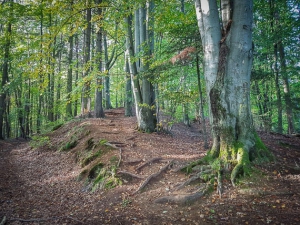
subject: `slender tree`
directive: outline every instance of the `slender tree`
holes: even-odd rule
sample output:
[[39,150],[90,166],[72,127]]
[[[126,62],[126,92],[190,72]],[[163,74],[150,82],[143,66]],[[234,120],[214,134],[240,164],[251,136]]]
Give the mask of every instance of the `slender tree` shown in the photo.
[[6,108],[7,110],[7,105],[8,101],[7,99],[8,95],[7,84],[9,80],[9,66],[10,48],[11,44],[12,24],[11,18],[13,4],[12,6],[13,0],[9,0],[4,4],[8,4],[9,12],[8,20],[5,29],[4,34],[5,38],[4,51],[4,56],[2,68],[2,78],[0,90],[0,139],[4,139],[5,138],[4,125],[4,121],[6,121],[6,135],[9,136],[9,125],[7,122],[7,118],[8,114]]
[[85,46],[84,51],[85,49],[84,56],[84,63],[85,63],[84,67],[83,79],[84,77],[85,81],[82,93],[81,108],[81,114],[90,113],[91,109],[91,105],[90,86],[90,78],[88,77],[90,72],[90,62],[91,42],[91,33],[92,29],[91,22],[92,17],[91,8],[91,2],[90,0],[86,0],[86,20],[87,26],[85,30]]
[[[97,29],[96,36],[97,36],[96,45],[96,59],[97,69],[96,88],[95,108],[95,116],[96,118],[100,118],[104,117],[104,113],[102,101],[103,101],[102,88],[102,78],[101,74],[103,69],[102,55],[103,51],[102,44],[103,46],[103,28],[101,24]],[[102,0],[95,0],[96,5],[98,3],[97,14],[100,17],[101,21],[103,16],[102,13],[102,9],[100,5],[102,2]]]

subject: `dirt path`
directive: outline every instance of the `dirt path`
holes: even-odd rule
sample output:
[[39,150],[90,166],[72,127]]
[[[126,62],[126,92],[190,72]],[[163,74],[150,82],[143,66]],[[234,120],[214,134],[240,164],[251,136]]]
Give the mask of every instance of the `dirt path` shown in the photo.
[[[260,166],[260,176],[251,177],[242,181],[237,189],[232,188],[229,182],[224,181],[225,190],[221,200],[215,192],[210,196],[205,196],[193,204],[189,205],[155,204],[154,200],[163,195],[169,195],[176,185],[188,178],[184,174],[168,169],[163,172],[146,186],[141,193],[134,194],[146,177],[157,172],[162,168],[172,159],[175,163],[173,169],[188,161],[201,157],[205,154],[202,138],[197,124],[193,124],[192,129],[179,124],[173,128],[173,135],[161,134],[147,134],[136,131],[134,118],[124,118],[121,110],[108,111],[106,119],[89,119],[71,123],[50,134],[53,147],[35,150],[31,149],[27,143],[20,140],[0,141],[0,222],[6,216],[6,224],[147,224],[299,224],[300,202],[300,172],[298,168],[300,164],[300,139],[264,133],[259,134],[277,158],[276,162]],[[124,179],[123,185],[110,190],[98,190],[94,192],[87,191],[84,181],[78,183],[77,179],[82,168],[76,160],[76,153],[84,144],[90,138],[107,140],[122,149],[122,159],[119,170],[137,174],[144,179]],[[67,152],[57,152],[54,147],[63,141],[63,138],[76,124],[85,123],[89,133],[87,139],[82,139],[74,150]],[[153,162],[137,171],[136,168],[148,160],[159,157],[165,161]],[[186,189],[193,190],[196,185],[191,185]]]

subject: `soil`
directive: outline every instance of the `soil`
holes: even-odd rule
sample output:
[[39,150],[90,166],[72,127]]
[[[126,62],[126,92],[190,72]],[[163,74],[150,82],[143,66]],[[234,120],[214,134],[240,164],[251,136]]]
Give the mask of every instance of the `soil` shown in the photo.
[[[143,133],[136,130],[136,122],[134,117],[124,117],[124,109],[107,110],[105,119],[77,119],[48,134],[49,140],[46,145],[36,148],[31,147],[29,141],[18,139],[0,141],[0,224],[27,224],[114,224],[118,225],[135,224],[163,224],[167,225],[186,224],[300,224],[300,138],[292,136],[263,132],[259,132],[260,137],[276,158],[274,162],[255,165],[251,176],[240,178],[236,187],[232,187],[229,181],[224,178],[222,199],[215,190],[206,194],[195,201],[181,204],[164,203],[160,204],[153,201],[163,196],[179,196],[196,190],[204,185],[200,182],[195,182],[178,191],[174,191],[179,185],[191,176],[175,170],[186,163],[196,160],[204,156],[207,151],[204,147],[204,137],[201,132],[201,125],[194,123],[189,127],[182,124],[174,124],[171,133]],[[105,140],[114,148],[103,160],[109,161],[112,156],[119,158],[118,177],[122,180],[122,184],[112,189],[102,189],[90,190],[86,180],[79,181],[78,177],[83,169],[79,161],[79,156],[91,138],[98,141]],[[72,130],[77,132],[77,146],[67,151],[58,151],[61,146],[68,141]],[[139,188],[151,174],[157,174],[140,190]],[[146,164],[150,159],[156,159]],[[84,127],[80,135],[80,128]],[[170,166],[165,165],[171,162]]]

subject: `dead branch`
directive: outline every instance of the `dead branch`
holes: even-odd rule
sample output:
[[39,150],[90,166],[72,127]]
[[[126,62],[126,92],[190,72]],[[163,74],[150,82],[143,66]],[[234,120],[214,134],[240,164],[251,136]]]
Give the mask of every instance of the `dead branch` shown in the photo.
[[156,173],[152,174],[146,178],[146,179],[133,194],[135,194],[140,191],[149,183],[151,179],[156,178],[158,176],[167,169],[173,164],[173,160],[170,161],[170,162],[163,167]]
[[136,168],[135,170],[138,171],[147,165],[155,162],[158,161],[162,160],[162,158],[160,157],[155,157],[157,158],[153,158],[147,161],[141,165]]
[[125,171],[118,171],[118,174],[121,174],[128,175],[134,178],[142,179],[145,177],[141,176]]

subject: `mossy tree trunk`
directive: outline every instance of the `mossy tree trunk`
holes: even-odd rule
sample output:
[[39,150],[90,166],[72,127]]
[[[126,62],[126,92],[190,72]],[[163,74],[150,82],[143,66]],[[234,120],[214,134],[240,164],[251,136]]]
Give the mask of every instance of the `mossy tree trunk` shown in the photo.
[[[250,106],[250,77],[252,65],[252,50],[253,52],[252,36],[253,4],[251,0],[234,0],[236,1],[224,0],[221,1],[221,18],[219,16],[217,1],[203,0],[197,0],[195,5],[204,53],[204,72],[210,109],[210,120],[212,127],[213,146],[208,154],[214,158],[219,158],[222,165],[231,164],[233,167],[231,180],[234,184],[235,176],[249,165],[249,161],[258,156],[264,157],[267,151],[260,141],[253,128]],[[221,20],[223,24],[218,23]]]

